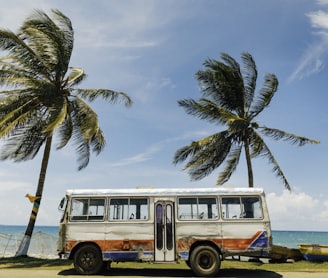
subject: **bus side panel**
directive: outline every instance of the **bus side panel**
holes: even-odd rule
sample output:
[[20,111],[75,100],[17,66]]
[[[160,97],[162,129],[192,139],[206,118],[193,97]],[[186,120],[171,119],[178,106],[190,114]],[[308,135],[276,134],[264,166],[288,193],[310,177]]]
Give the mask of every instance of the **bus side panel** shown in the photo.
[[[247,222],[239,222],[201,223],[183,223],[179,222],[176,227],[178,251],[179,255],[182,260],[188,260],[191,246],[197,241],[210,241],[217,245],[224,257],[235,255],[266,256],[270,250],[271,246],[271,231],[267,227],[266,223],[258,221],[253,223]],[[220,227],[222,223],[222,234]]]
[[153,234],[154,232],[152,223],[107,223],[92,223],[84,222],[74,223],[70,222],[66,227],[64,242],[66,243],[65,248],[65,257],[69,257],[73,249],[79,244],[85,242],[92,242],[99,246],[103,254],[103,258],[106,260],[119,261],[153,260],[154,254],[154,239]]
[[150,221],[148,222],[143,222],[119,223],[111,222],[106,225],[105,234],[105,242],[103,250],[103,254],[104,258],[114,261],[136,261],[134,260],[150,261],[154,259],[154,224]]
[[71,222],[65,226],[64,240],[65,244],[65,252],[67,256],[70,254],[76,245],[82,242],[93,242],[97,244],[102,249],[104,245],[104,239],[105,223],[78,222],[75,223]]
[[224,255],[224,257],[234,255],[234,254],[256,256],[265,256],[270,251],[271,245],[271,234],[270,225],[265,221],[261,221],[259,220],[254,222],[250,221],[226,221],[222,223],[222,230],[223,234],[222,243],[222,252]]
[[221,230],[221,224],[217,221],[209,221],[205,222],[199,221],[180,221],[176,223],[177,250],[179,257],[183,260],[188,260],[190,248],[194,242],[199,241],[212,241],[220,247],[222,239]]

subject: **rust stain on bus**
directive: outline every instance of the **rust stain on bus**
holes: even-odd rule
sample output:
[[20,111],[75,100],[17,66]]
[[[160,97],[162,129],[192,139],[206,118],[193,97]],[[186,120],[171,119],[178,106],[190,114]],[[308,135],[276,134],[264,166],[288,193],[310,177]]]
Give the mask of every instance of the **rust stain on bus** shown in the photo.
[[[137,251],[141,250],[148,251],[153,251],[154,247],[154,240],[136,240],[125,239],[121,240],[92,240],[93,243],[97,244],[102,251]],[[71,252],[76,245],[80,243],[86,242],[90,242],[90,240],[80,241],[68,240],[70,241],[66,241],[66,251]]]
[[105,240],[104,242],[104,246],[103,250],[120,251],[142,250],[151,251],[154,249],[154,240],[140,240],[124,239],[122,240]]
[[248,250],[248,249],[252,242],[257,239],[262,232],[263,231],[258,231],[250,238],[214,238],[210,237],[208,238],[188,237],[180,238],[177,242],[178,250],[181,251],[189,251],[191,246],[196,242],[202,242],[209,241],[214,243],[222,250],[230,250],[243,251]]

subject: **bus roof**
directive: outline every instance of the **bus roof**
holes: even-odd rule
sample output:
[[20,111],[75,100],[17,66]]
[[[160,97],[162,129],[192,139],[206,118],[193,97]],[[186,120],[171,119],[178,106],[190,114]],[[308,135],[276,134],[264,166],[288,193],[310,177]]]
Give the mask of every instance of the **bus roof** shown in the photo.
[[170,196],[175,195],[181,195],[188,194],[192,195],[197,194],[255,194],[263,194],[264,190],[261,188],[236,188],[224,187],[202,188],[152,188],[142,187],[140,188],[112,189],[71,189],[66,191],[66,195],[92,196],[99,195],[121,195],[128,196],[132,195],[139,196],[143,195],[148,196],[153,196],[155,195],[160,196],[166,195]]

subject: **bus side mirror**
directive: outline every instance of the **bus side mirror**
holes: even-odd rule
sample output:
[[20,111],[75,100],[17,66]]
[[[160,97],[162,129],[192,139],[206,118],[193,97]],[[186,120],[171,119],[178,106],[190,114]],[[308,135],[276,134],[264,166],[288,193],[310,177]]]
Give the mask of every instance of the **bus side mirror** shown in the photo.
[[59,211],[63,211],[64,209],[64,207],[66,199],[65,197],[63,198],[61,199],[63,200],[61,200],[59,205],[58,208]]

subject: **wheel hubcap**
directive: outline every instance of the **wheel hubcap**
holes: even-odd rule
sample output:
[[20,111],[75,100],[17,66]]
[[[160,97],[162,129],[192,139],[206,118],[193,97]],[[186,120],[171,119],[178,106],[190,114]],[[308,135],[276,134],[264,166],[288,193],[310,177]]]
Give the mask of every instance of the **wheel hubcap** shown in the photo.
[[95,255],[92,253],[86,253],[81,259],[81,264],[87,268],[92,268],[94,266],[95,262]]
[[199,262],[200,266],[204,269],[208,269],[212,267],[213,264],[212,259],[211,257],[206,254],[204,254],[200,256],[200,258]]

